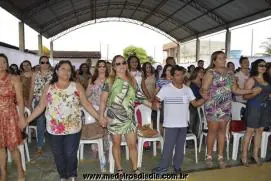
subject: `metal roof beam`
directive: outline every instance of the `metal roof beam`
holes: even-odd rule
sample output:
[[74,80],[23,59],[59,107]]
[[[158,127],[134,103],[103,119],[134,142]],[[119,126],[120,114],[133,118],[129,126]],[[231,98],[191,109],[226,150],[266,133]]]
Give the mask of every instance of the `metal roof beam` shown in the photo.
[[78,17],[76,12],[74,6],[73,0],[70,0],[71,5],[73,10],[73,13],[77,20],[78,25],[80,21],[79,22],[79,17]]
[[47,8],[50,10],[57,20],[58,21],[60,21],[58,22],[62,25],[63,29],[65,26],[60,20],[61,19],[57,16],[55,11],[50,7]]
[[110,5],[110,0],[108,0],[108,4],[106,12],[106,17],[108,17],[108,13]]
[[[92,20],[93,18],[96,22],[96,0],[93,0],[92,11]],[[90,10],[91,8],[91,0],[90,2]],[[91,18],[90,19],[91,21]]]
[[194,0],[191,4],[191,6],[194,8],[203,13],[203,14],[198,16],[187,22],[188,23],[200,18],[204,16],[205,15],[207,15],[208,16],[218,24],[226,24],[226,21],[221,17],[212,11],[216,11],[215,10],[220,8],[236,0],[229,0],[227,1],[212,9],[208,9],[204,7],[203,6],[203,5],[195,1]]
[[23,14],[27,14],[31,17],[35,14],[53,5],[55,5],[61,2],[63,2],[63,0],[45,0],[47,1],[42,0],[44,1],[39,1],[30,6],[25,8],[24,10],[23,8]]
[[151,11],[142,21],[144,24],[155,12],[156,14],[156,11],[160,9],[167,1],[168,3],[168,0],[163,0],[152,10]]
[[128,0],[126,0],[124,4],[123,10],[122,8],[120,15],[118,16],[121,17],[122,17],[123,12],[126,7]]
[[130,19],[135,19],[133,18],[136,12],[141,5],[144,0],[141,0],[138,4],[133,13],[131,14]]
[[[211,13],[212,11],[216,11],[215,10],[220,8],[233,1],[235,0],[228,0],[228,1],[214,8],[204,12],[204,13],[186,22],[175,28],[170,31],[170,33],[171,33],[178,29],[184,27],[182,26],[186,26],[190,23],[202,17],[208,13]],[[228,24],[224,21],[219,23],[223,23],[218,25],[221,25]]]
[[193,0],[191,0],[185,4],[169,15],[167,17],[157,24],[155,25],[157,26],[161,25],[161,24],[173,16],[178,12],[180,11],[189,5]]

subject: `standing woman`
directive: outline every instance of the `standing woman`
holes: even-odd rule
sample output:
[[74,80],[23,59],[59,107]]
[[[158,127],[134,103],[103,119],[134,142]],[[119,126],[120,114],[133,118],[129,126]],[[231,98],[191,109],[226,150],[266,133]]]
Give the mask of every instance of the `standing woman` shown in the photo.
[[[196,67],[192,73],[191,72],[190,79],[190,87],[197,101],[203,97],[200,95],[200,89],[202,84],[202,80],[204,76],[204,69],[201,67]],[[199,116],[197,110],[198,109],[191,104],[190,104],[189,108],[190,112],[190,117],[189,132],[191,132],[197,135],[198,137],[199,132],[198,127],[199,129]]]
[[225,66],[226,62],[226,54],[222,51],[217,51],[212,54],[211,59],[211,63],[209,69],[206,73],[203,79],[201,90],[201,94],[203,98],[211,97],[211,99],[207,100],[205,104],[205,112],[208,125],[207,144],[207,155],[206,162],[208,167],[212,167],[212,152],[215,140],[218,140],[218,159],[220,168],[224,168],[227,166],[224,162],[224,149],[226,129],[228,122],[231,118],[231,112],[232,92],[236,94],[242,95],[252,93],[252,90],[245,90],[239,89],[236,83],[233,72],[229,71]]
[[[147,106],[151,107],[151,103],[147,101],[140,91],[135,79],[132,77],[128,71],[127,63],[124,58],[124,57],[120,55],[116,55],[113,59],[112,64],[112,70],[111,74],[104,84],[103,91],[101,96],[100,109],[100,123],[103,127],[107,126],[109,132],[112,136],[113,146],[113,155],[115,162],[117,171],[119,174],[123,174],[123,170],[121,164],[120,148],[121,140],[122,135],[125,135],[129,150],[129,154],[131,159],[133,172],[139,174],[140,172],[137,167],[137,156],[136,141],[137,135],[136,130],[137,124],[134,117],[134,105],[135,101],[146,104]],[[105,119],[104,114],[106,107],[107,109],[107,113],[108,121]]]
[[270,107],[268,107],[269,96],[271,93],[271,86],[268,82],[268,78],[264,74],[266,71],[266,63],[263,59],[259,59],[253,62],[251,67],[250,78],[246,81],[245,85],[245,89],[251,89],[253,88],[258,90],[250,94],[244,95],[244,99],[247,99],[247,107],[246,124],[247,128],[244,141],[243,142],[243,151],[241,160],[244,165],[248,167],[247,154],[248,150],[248,146],[254,132],[255,132],[254,138],[254,142],[253,159],[257,164],[261,164],[259,157],[259,151],[261,144],[261,139],[264,128],[269,126],[270,116]]
[[[24,119],[24,107],[22,91],[22,86],[20,82],[20,77],[12,75],[8,73],[8,59],[5,54],[0,54],[0,160],[1,174],[0,181],[7,181],[6,160],[6,147],[11,153],[12,157],[16,164],[18,175],[18,181],[24,181],[25,179],[24,172],[22,166],[20,153],[18,147],[18,145],[22,143],[22,138],[21,131],[18,124],[24,124],[25,120]],[[16,106],[15,102],[17,103],[19,110],[19,116]]]
[[155,91],[155,87],[156,81],[154,69],[151,64],[150,62],[147,62],[143,64],[142,71],[143,75],[142,76],[142,82],[141,86],[144,94],[147,98],[149,100],[153,100]]
[[84,63],[80,65],[79,70],[79,74],[77,78],[77,81],[86,89],[87,89],[89,81],[91,78],[91,74],[89,65],[86,63]]
[[128,62],[128,68],[130,73],[132,77],[134,77],[136,81],[139,86],[140,90],[142,90],[141,85],[142,79],[141,66],[140,61],[138,57],[134,55],[130,56],[129,56],[127,60]]
[[98,114],[87,99],[85,95],[85,91],[81,84],[75,82],[75,73],[70,61],[60,61],[55,67],[52,80],[49,85],[46,85],[40,101],[38,105],[33,112],[27,119],[27,123],[29,123],[33,120],[45,110],[46,120],[46,125],[49,141],[54,157],[57,169],[61,179],[64,180],[69,178],[73,181],[77,176],[77,153],[80,140],[82,123],[81,122],[81,117],[80,106],[82,105],[94,118],[98,119],[99,115]]
[[[49,59],[47,56],[41,56],[39,60],[40,66],[40,71],[33,73],[31,80],[31,88],[30,88],[28,105],[27,107],[31,109],[33,104],[34,109],[39,103],[45,86],[45,85],[50,83],[50,82],[52,78],[52,73],[50,64]],[[42,149],[44,145],[45,122],[45,117],[44,113],[42,113],[36,118],[37,124],[37,155],[40,156],[44,153]]]
[[[101,93],[102,93],[102,88],[106,79],[107,79],[109,75],[105,60],[98,60],[98,61],[95,67],[94,73],[86,91],[86,95],[88,99],[92,104],[94,108],[98,111],[99,110]],[[97,156],[98,148],[96,144],[92,144],[91,147],[92,152],[94,157],[96,157]],[[87,138],[87,135],[86,136]]]
[[29,101],[29,94],[31,86],[31,82],[32,76],[33,75],[31,62],[29,60],[25,60],[21,63],[20,68],[22,72],[21,73],[21,80],[23,88],[23,94],[24,102],[25,106],[31,105],[31,103]]

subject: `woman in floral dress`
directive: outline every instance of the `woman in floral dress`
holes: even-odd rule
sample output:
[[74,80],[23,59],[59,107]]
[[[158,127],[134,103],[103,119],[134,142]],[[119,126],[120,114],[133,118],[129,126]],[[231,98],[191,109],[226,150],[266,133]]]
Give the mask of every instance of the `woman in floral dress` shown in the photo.
[[[151,103],[147,101],[140,91],[135,79],[129,74],[127,64],[123,56],[118,55],[113,58],[112,65],[112,71],[110,77],[106,81],[104,85],[103,90],[101,97],[100,108],[100,123],[103,127],[107,126],[109,132],[112,136],[113,146],[113,156],[115,160],[117,172],[120,174],[123,174],[123,170],[120,163],[121,159],[120,154],[120,147],[121,139],[122,135],[126,135],[125,136],[129,150],[132,166],[134,173],[139,173],[139,170],[137,168],[137,160],[136,137],[136,130],[137,124],[134,117],[134,105],[135,101],[145,104],[151,108]],[[104,113],[107,106],[107,119],[104,117]]]
[[82,105],[94,118],[98,119],[99,115],[86,98],[85,91],[81,84],[75,82],[75,73],[71,64],[70,61],[61,61],[56,65],[51,83],[45,87],[44,91],[39,104],[28,118],[27,121],[29,123],[46,109],[45,113],[46,117],[46,125],[49,141],[54,157],[57,169],[61,179],[64,180],[69,178],[73,181],[77,175],[77,154],[81,133],[81,119],[80,106]]
[[[102,88],[106,79],[109,75],[105,60],[99,60],[96,65],[95,68],[94,73],[86,91],[86,95],[88,99],[93,105],[93,106],[97,111],[99,110],[101,93],[102,93]],[[91,147],[92,152],[94,157],[98,157],[97,156],[98,149],[97,144],[92,144]],[[108,148],[108,145],[107,147],[104,148]],[[87,135],[86,136],[87,138]]]
[[[33,73],[31,80],[31,86],[29,94],[29,99],[27,107],[31,109],[36,107],[39,103],[41,98],[41,96],[44,90],[45,85],[49,84],[52,78],[52,73],[50,64],[49,59],[47,56],[41,56],[39,60],[40,66],[40,71]],[[43,149],[44,142],[45,136],[44,138],[45,128],[45,117],[44,113],[42,113],[36,118],[37,130],[37,155],[39,156],[43,154],[42,147]]]
[[[6,160],[6,147],[11,153],[12,157],[16,164],[18,175],[18,181],[23,181],[25,180],[24,176],[24,172],[22,166],[20,153],[18,149],[18,145],[22,143],[22,138],[21,131],[19,128],[18,124],[24,124],[25,120],[24,119],[24,107],[22,91],[22,86],[20,82],[20,77],[11,75],[7,72],[8,68],[8,59],[5,54],[0,54],[0,162],[1,172],[0,181],[7,181]],[[19,109],[19,116],[16,107],[16,102]]]
[[249,94],[253,90],[245,90],[238,88],[233,73],[229,71],[225,66],[226,62],[226,57],[224,51],[217,51],[212,54],[211,59],[211,63],[209,69],[204,76],[202,83],[201,92],[202,97],[208,99],[209,96],[211,98],[205,102],[205,111],[206,117],[208,124],[207,147],[207,155],[206,162],[208,167],[212,167],[212,152],[215,140],[217,139],[218,143],[218,160],[221,169],[226,167],[223,156],[224,150],[225,139],[226,129],[228,122],[231,118],[231,112],[232,92],[239,95]]

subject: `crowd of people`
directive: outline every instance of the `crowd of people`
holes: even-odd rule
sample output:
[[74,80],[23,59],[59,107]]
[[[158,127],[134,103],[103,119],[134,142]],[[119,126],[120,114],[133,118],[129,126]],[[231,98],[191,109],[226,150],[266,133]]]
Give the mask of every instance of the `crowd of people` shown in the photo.
[[[139,174],[141,169],[137,167],[137,126],[142,126],[140,122],[135,122],[134,109],[137,105],[144,104],[152,109],[152,127],[157,128],[156,122],[157,110],[161,111],[161,129],[164,139],[163,151],[158,166],[151,171],[158,174],[167,173],[171,162],[175,173],[182,173],[181,167],[184,159],[184,150],[186,134],[193,133],[199,137],[199,116],[196,109],[204,104],[204,112],[206,116],[208,127],[206,163],[208,167],[213,167],[213,148],[216,140],[218,144],[218,153],[217,157],[220,168],[225,168],[224,155],[225,136],[231,120],[231,102],[236,101],[246,104],[246,133],[243,142],[241,161],[243,165],[248,166],[248,146],[254,134],[253,160],[260,165],[259,152],[261,141],[261,136],[264,129],[270,127],[271,107],[271,65],[261,58],[253,62],[250,67],[248,58],[242,56],[239,62],[241,66],[237,70],[232,62],[227,63],[226,54],[222,51],[215,51],[211,56],[211,62],[208,68],[204,68],[204,60],[198,60],[197,67],[191,64],[187,69],[178,65],[173,57],[168,57],[164,66],[159,65],[155,69],[149,61],[141,65],[140,60],[136,55],[131,56],[126,60],[122,55],[116,55],[111,62],[99,59],[92,72],[90,63],[82,63],[77,71],[70,61],[66,60],[60,61],[55,67],[51,67],[48,56],[40,56],[39,65],[32,67],[30,60],[23,61],[19,67],[15,64],[8,66],[8,57],[0,53],[0,151],[1,181],[5,181],[7,177],[6,164],[6,148],[10,150],[17,167],[19,181],[25,180],[25,174],[23,170],[20,155],[17,146],[22,143],[22,131],[27,125],[35,123],[37,127],[37,155],[42,157],[44,148],[45,138],[48,140],[55,160],[56,167],[62,181],[70,179],[75,180],[77,176],[77,153],[81,136],[87,137],[84,121],[84,115],[81,111],[82,107],[98,122],[102,130],[106,130],[103,136],[106,151],[108,148],[108,134],[113,143],[112,150],[117,173],[121,174],[125,172],[121,165],[120,146],[122,139],[122,135],[125,135],[134,174]],[[91,145],[91,153],[95,158],[97,154],[97,146]],[[32,114],[25,118],[24,113],[25,107],[31,110]]]

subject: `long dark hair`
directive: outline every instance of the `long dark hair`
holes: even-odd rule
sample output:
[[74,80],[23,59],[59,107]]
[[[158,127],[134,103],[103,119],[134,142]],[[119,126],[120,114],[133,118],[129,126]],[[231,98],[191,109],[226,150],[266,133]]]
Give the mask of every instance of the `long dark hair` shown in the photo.
[[129,56],[127,60],[129,72],[131,69],[131,65],[130,67],[131,61],[131,59],[134,58],[136,59],[138,64],[136,69],[139,71],[141,71],[141,66],[139,58],[135,55],[130,55],[132,56]]
[[109,75],[109,72],[107,66],[107,62],[104,60],[98,60],[98,62],[96,64],[93,76],[92,75],[91,83],[93,84],[98,77],[99,72],[98,74],[98,72],[99,64],[103,63],[104,64],[106,69],[105,74],[106,79]]
[[32,69],[32,65],[30,61],[28,60],[24,60],[20,65],[20,69],[24,72],[23,64],[26,63],[28,63],[31,67]]
[[193,72],[192,72],[190,77],[189,80],[191,81],[196,79],[198,75],[198,72],[199,74],[200,70],[203,70],[204,72],[204,68],[200,67],[196,67]]
[[151,63],[149,62],[145,62],[142,66],[143,77],[146,78],[147,78],[147,68],[146,70],[148,64],[149,65],[151,66],[151,74],[154,74],[154,69]]
[[75,71],[70,61],[68,60],[61,60],[55,67],[53,73],[52,79],[50,83],[51,84],[53,84],[57,82],[58,81],[58,77],[57,72],[62,65],[64,64],[68,64],[70,67],[71,71],[71,75],[69,81],[75,81],[76,77]]
[[270,62],[268,63],[267,64],[266,72],[264,74],[264,80],[268,80],[268,83],[271,84],[271,75],[269,75],[269,71],[271,68],[271,63]]
[[9,63],[8,58],[5,54],[1,53],[0,52],[0,57],[4,58],[7,64],[7,68],[6,72],[9,72]]
[[[259,59],[255,60],[255,61],[251,63],[250,76],[251,77],[258,76],[259,72],[258,71],[258,65],[263,62],[267,62],[263,59]],[[268,76],[263,76],[264,80],[268,82],[270,80],[266,77]]]
[[91,75],[89,68],[90,70],[90,68],[88,64],[86,63],[82,63],[79,68],[79,75],[82,75],[83,73],[82,67],[85,66],[87,66],[88,70],[87,74],[90,75]]
[[257,76],[259,72],[258,71],[258,65],[263,62],[264,62],[266,61],[262,59],[259,59],[255,60],[255,61],[251,63],[250,76],[251,77]]
[[170,64],[166,64],[163,69],[163,71],[161,75],[161,78],[166,78],[166,71],[168,67],[172,67],[172,68],[174,67]]

